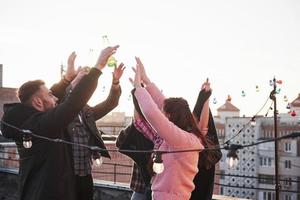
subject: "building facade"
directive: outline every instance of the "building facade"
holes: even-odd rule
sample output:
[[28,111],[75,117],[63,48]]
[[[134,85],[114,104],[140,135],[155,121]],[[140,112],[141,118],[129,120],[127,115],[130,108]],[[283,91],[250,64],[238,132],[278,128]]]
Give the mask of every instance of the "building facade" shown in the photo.
[[[236,166],[230,168],[226,160],[226,156],[229,151],[223,150],[223,157],[220,162],[220,186],[220,194],[228,196],[245,198],[249,199],[270,200],[275,200],[275,152],[275,147],[274,142],[269,142],[254,146],[241,149],[237,151],[238,158],[238,162]],[[217,130],[221,146],[229,140],[231,144],[247,145],[268,139],[274,139],[274,117],[255,116],[255,123],[250,123],[253,117],[240,117],[238,109],[234,106],[227,100],[225,104],[218,109],[218,114],[215,118]],[[280,194],[280,199],[285,200],[300,200],[300,183],[300,141],[296,139],[285,139],[278,142],[279,151],[279,176],[281,189]],[[300,130],[299,122],[300,96],[291,103],[290,113],[284,114],[279,114],[278,119],[278,137],[286,135]],[[296,111],[296,115],[291,115],[292,111]]]

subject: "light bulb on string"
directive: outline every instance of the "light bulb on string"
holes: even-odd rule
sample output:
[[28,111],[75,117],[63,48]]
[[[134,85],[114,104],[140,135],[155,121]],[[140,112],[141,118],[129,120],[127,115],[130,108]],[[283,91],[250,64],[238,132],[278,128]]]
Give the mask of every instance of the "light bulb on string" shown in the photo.
[[242,90],[241,96],[244,97],[246,96],[246,94],[244,90]]
[[273,80],[270,80],[269,83],[270,86],[273,86],[274,84]]
[[294,109],[291,113],[291,116],[294,117],[297,115],[295,110]]
[[280,94],[281,90],[281,88],[279,88],[276,90],[276,94]]
[[289,102],[286,107],[286,109],[291,109],[291,106]]
[[236,167],[238,164],[238,157],[236,151],[238,151],[233,149],[229,151],[227,155],[226,162],[229,168],[231,168],[231,169]]
[[260,90],[258,85],[256,85],[256,92],[259,92]]
[[284,102],[288,102],[288,99],[286,95],[284,95]]
[[154,164],[153,162],[153,171],[157,174],[159,174],[163,172],[164,171],[164,167],[161,153],[155,152],[153,160]]
[[99,158],[94,159],[94,164],[99,167],[100,166],[103,164],[103,160],[101,155]]
[[252,117],[250,121],[250,125],[253,127],[255,127],[256,123],[255,117]]
[[213,104],[217,104],[217,102],[216,98],[213,98]]
[[276,83],[281,84],[284,82],[281,80],[277,80]]
[[32,147],[32,145],[31,136],[27,134],[24,134],[23,137],[23,144],[24,148],[28,148],[27,149]]

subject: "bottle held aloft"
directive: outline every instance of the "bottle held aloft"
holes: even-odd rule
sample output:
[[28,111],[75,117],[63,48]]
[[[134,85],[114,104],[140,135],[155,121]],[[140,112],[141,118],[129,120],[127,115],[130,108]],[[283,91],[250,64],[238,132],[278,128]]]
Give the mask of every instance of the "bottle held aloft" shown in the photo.
[[[116,67],[117,65],[117,61],[114,56],[110,56],[107,62],[107,66],[110,67]],[[106,47],[110,46],[110,43],[107,35],[104,35],[102,36],[103,42],[104,47]]]

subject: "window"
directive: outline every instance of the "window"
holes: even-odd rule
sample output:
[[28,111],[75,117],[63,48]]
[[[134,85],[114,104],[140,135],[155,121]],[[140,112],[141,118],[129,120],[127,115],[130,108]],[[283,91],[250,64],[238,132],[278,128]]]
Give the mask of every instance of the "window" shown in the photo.
[[292,184],[292,179],[290,178],[285,178],[284,183],[285,186],[291,186]]
[[275,184],[275,180],[274,176],[270,175],[266,175],[263,174],[259,175],[259,177],[258,182],[264,184],[273,184],[271,185]]
[[290,195],[285,195],[284,198],[284,200],[292,200],[292,199]]
[[224,191],[223,187],[220,187],[220,194],[223,195],[224,193]]
[[271,167],[272,165],[272,161],[273,159],[269,157],[260,157],[260,166],[266,166]]
[[291,152],[291,142],[285,142],[284,144],[284,148],[285,152]]
[[275,193],[273,192],[263,192],[263,200],[275,200]]
[[285,160],[285,168],[287,169],[291,169],[291,161],[289,160]]

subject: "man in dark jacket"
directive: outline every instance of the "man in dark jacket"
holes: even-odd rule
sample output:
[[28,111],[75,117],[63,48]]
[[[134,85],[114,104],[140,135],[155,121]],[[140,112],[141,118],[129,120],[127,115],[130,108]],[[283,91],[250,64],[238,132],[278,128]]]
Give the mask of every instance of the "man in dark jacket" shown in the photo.
[[[44,84],[44,82],[39,80],[27,82],[20,87],[18,95],[21,103],[10,104],[5,105],[3,120],[4,122],[22,129],[29,130],[34,134],[50,138],[69,139],[66,133],[66,129],[68,125],[78,114],[86,104],[96,88],[101,71],[104,68],[109,57],[117,50],[118,46],[114,46],[102,50],[95,67],[84,77],[73,91],[62,104],[57,105],[57,99]],[[22,144],[23,140],[22,133],[8,125],[2,123],[1,128],[2,133],[5,137],[13,139],[17,144],[20,160],[19,172],[20,178],[19,191],[21,200],[76,200],[75,194],[74,179],[71,158],[70,146],[65,144],[52,142],[34,137],[31,138],[32,144],[32,148],[24,148]]]
[[[87,105],[81,110],[77,116],[68,126],[68,132],[69,136],[74,143],[84,145],[97,146],[102,149],[106,149],[100,133],[99,132],[96,126],[96,121],[106,115],[118,105],[119,100],[121,93],[121,89],[119,82],[125,68],[123,62],[117,67],[115,67],[113,74],[112,84],[109,95],[106,100],[100,103],[95,106],[91,107]],[[96,152],[91,152],[89,149],[74,145],[72,147],[73,164],[74,169],[76,193],[77,195],[77,200],[93,200],[93,190],[92,165],[92,159],[96,160],[97,158],[99,163],[102,156],[110,158],[108,151]],[[82,78],[87,75],[88,71],[84,69],[79,70],[78,74],[68,87],[66,91],[67,96],[71,94],[73,90],[77,85]],[[69,59],[68,65],[74,66],[75,57],[71,55]]]

